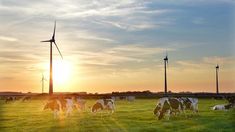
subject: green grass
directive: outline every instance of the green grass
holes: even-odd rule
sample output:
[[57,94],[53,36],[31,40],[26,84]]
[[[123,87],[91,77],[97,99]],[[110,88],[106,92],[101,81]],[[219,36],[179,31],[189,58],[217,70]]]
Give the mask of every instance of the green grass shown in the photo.
[[[209,108],[216,104],[226,103],[226,100],[200,99],[199,102],[199,115],[194,115],[189,112],[186,113],[187,117],[181,115],[173,117],[169,120],[163,120],[159,121],[153,114],[153,110],[156,104],[156,100],[150,99],[143,99],[141,100],[137,100],[133,102],[119,101],[116,102],[116,112],[111,115],[104,113],[92,114],[88,108],[83,112],[75,110],[74,111],[72,116],[66,118],[63,116],[58,119],[54,119],[52,112],[48,110],[44,111],[42,110],[46,100],[32,100],[28,102],[24,102],[18,101],[6,104],[2,100],[0,103],[0,132],[22,131],[29,132],[39,131],[42,132],[50,131],[61,132],[69,131],[108,132],[123,132],[127,131],[138,132],[154,132],[158,131],[162,132],[167,131],[192,131],[210,132],[218,131],[223,132],[228,131],[235,132],[235,111],[234,109],[227,111],[213,111]],[[88,100],[87,106],[91,106],[96,100]]]

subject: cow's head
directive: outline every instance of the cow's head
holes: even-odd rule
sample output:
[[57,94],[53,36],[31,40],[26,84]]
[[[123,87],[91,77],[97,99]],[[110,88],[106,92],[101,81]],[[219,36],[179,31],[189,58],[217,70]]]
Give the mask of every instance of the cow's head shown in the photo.
[[98,110],[102,110],[103,108],[103,106],[99,103],[98,102],[94,104],[91,109],[92,112],[97,112]]
[[165,101],[163,105],[162,106],[162,107],[159,112],[158,120],[161,120],[164,116],[165,113],[170,110],[170,105],[168,101]]
[[43,110],[49,109],[50,107],[50,103],[48,101],[47,103],[44,107]]
[[154,110],[154,115],[159,116],[161,108],[161,104],[158,104]]
[[44,106],[44,110],[48,109],[55,110],[55,109],[60,110],[59,105],[56,100],[51,101],[47,102],[48,103]]
[[233,107],[234,106],[230,103],[231,104],[224,105],[225,109],[229,109]]

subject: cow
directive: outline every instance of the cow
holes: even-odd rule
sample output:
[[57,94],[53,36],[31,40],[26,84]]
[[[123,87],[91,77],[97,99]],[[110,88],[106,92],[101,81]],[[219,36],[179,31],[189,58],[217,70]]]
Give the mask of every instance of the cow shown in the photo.
[[69,98],[63,99],[59,98],[61,99],[52,99],[48,101],[44,107],[44,110],[49,109],[51,109],[52,110],[54,114],[54,118],[57,118],[59,115],[60,111],[64,111],[66,116],[66,117],[70,116],[73,110],[74,106],[73,100]]
[[230,104],[222,104],[216,105],[211,109],[214,110],[227,110],[233,107],[233,104],[229,103]]
[[8,103],[14,101],[15,99],[16,98],[10,96],[5,99],[5,103]]
[[155,114],[158,118],[158,120],[161,120],[164,116],[165,115],[166,115],[168,120],[169,120],[170,114],[175,113],[175,114],[177,113],[181,113],[183,108],[183,106],[179,99],[176,98],[164,97],[159,99],[155,109],[154,110],[154,116]]
[[60,108],[61,110],[60,106],[61,107],[60,101],[56,99],[54,99],[49,101],[48,101],[44,107],[44,110],[49,109],[51,109],[52,110],[54,114],[54,118],[57,118],[59,116]]
[[100,99],[98,100],[97,100],[95,104],[92,106],[91,110],[94,114],[95,113],[101,110],[107,110],[111,111],[112,114],[115,110],[115,107],[114,100],[110,99]]
[[181,97],[183,98],[178,98],[179,100],[183,105],[183,112],[186,110],[191,110],[195,113],[199,112],[198,111],[198,100],[199,99],[195,98]]

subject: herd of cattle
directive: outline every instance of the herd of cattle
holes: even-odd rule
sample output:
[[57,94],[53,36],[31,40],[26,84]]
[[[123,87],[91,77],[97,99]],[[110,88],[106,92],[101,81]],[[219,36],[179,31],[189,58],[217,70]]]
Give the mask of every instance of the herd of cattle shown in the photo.
[[[54,117],[55,118],[56,118],[60,115],[58,114],[63,111],[65,113],[66,117],[70,116],[73,110],[73,109],[84,110],[85,110],[86,102],[84,99],[79,98],[75,99],[77,98],[66,97],[68,98],[56,98],[48,100],[48,101],[44,107],[44,110],[49,109],[53,111]],[[91,108],[91,112],[95,113],[102,110],[107,110],[111,112],[112,114],[115,110],[115,106],[114,101],[113,99],[98,99]]]
[[[184,114],[185,116],[185,111],[187,110],[191,111],[195,114],[199,112],[198,107],[198,99],[196,98],[181,97],[181,98],[168,97],[164,97],[159,99],[153,112],[156,117],[160,120],[165,117],[167,119],[169,119],[171,115]],[[53,111],[54,118],[58,118],[61,112],[63,112],[64,113],[66,117],[71,116],[73,110],[76,109],[81,110],[85,110],[86,106],[86,100],[80,98],[70,97],[63,98],[63,97],[57,98],[59,97],[55,98],[52,98],[47,101],[43,109],[45,110],[49,109]],[[100,99],[95,102],[90,108],[92,113],[95,113],[99,111],[106,110],[110,112],[108,113],[113,113],[115,110],[115,99],[109,98],[111,99]],[[235,107],[235,97],[230,97],[226,98],[229,104],[219,104],[212,107],[212,110],[227,110]],[[5,103],[8,103],[15,100],[19,100],[19,98],[13,97],[8,97],[5,99]],[[23,101],[26,101],[31,99],[31,97],[27,96],[20,99]]]
[[31,97],[29,96],[22,97],[20,98],[12,96],[7,97],[5,99],[5,103],[6,103],[12,102],[18,100],[22,100],[23,102],[31,99]]

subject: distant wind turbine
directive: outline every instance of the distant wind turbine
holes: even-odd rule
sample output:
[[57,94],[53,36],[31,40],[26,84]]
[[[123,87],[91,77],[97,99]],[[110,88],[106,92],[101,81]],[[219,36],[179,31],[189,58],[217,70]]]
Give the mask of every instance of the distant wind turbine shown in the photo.
[[218,78],[219,74],[218,76],[219,72],[218,74],[219,70],[219,65],[217,64],[215,68],[216,68],[216,93],[218,96],[219,92],[219,81],[218,83],[219,79],[218,81],[219,76]]
[[52,65],[53,67],[52,56],[52,44],[54,43],[62,59],[63,59],[63,57],[55,41],[55,36],[56,24],[56,20],[54,24],[54,29],[52,37],[50,40],[40,41],[43,42],[50,42],[50,73],[49,88],[49,95],[52,95],[53,93],[53,68]]
[[44,81],[48,81],[47,80],[44,76],[44,74],[42,74],[42,80],[41,78],[42,86],[42,93],[44,93]]
[[164,91],[165,90],[164,93],[166,96],[167,94],[167,73],[166,69],[168,65],[168,54],[166,52],[166,57],[164,59],[164,67],[165,73],[164,71],[165,79],[165,86],[164,89],[165,87]]

